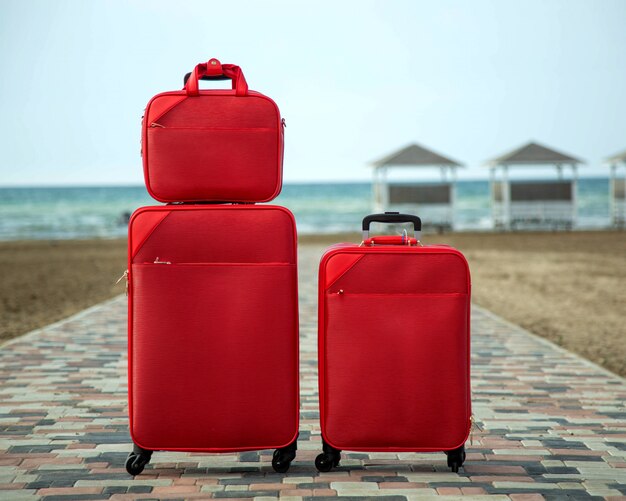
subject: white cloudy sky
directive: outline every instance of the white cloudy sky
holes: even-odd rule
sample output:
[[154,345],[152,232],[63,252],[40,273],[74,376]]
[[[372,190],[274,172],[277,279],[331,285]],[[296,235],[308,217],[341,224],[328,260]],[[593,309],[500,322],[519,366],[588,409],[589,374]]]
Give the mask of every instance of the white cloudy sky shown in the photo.
[[140,119],[145,103],[157,92],[181,88],[183,74],[211,57],[242,66],[250,87],[274,98],[287,122],[285,180],[290,181],[370,179],[366,163],[410,142],[417,141],[466,164],[463,177],[486,175],[482,162],[533,139],[587,160],[583,174],[606,174],[602,158],[626,148],[624,121],[626,114],[626,2],[622,0],[517,0],[507,1],[395,0],[237,1],[66,1],[0,0],[0,185],[141,184],[142,174],[139,147]]

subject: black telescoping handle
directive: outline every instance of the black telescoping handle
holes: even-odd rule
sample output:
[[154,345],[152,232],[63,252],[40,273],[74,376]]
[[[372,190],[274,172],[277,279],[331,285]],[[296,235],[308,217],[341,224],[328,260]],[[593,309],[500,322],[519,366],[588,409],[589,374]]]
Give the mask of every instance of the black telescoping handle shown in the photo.
[[409,214],[402,214],[398,212],[386,212],[379,214],[372,214],[365,217],[362,222],[363,240],[366,240],[369,236],[369,230],[371,222],[394,223],[412,223],[414,227],[415,238],[419,238],[419,233],[421,230],[421,220],[418,216]]
[[[227,80],[231,80],[231,78],[224,75],[206,76],[207,75],[200,77],[200,80],[215,81]],[[184,79],[183,85],[185,85],[190,77],[191,76],[191,72],[185,74]]]

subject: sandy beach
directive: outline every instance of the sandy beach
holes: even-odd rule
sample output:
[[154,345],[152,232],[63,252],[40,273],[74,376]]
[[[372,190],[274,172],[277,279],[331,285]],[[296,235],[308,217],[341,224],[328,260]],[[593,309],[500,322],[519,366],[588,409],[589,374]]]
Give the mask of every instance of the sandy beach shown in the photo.
[[[424,244],[445,243],[456,247],[467,255],[472,274],[473,300],[503,317],[593,361],[622,376],[626,376],[626,321],[626,232],[595,231],[590,232],[536,233],[465,233],[424,236]],[[2,319],[0,342],[61,319],[92,305],[124,292],[123,284],[114,285],[126,267],[126,240],[85,240],[81,241],[33,241],[0,243],[0,312]],[[359,235],[300,237],[301,259],[317,260],[326,245],[340,241],[358,241]],[[300,269],[315,269],[314,262]]]
[[124,292],[124,284],[114,285],[126,268],[126,240],[56,240],[43,241],[0,242],[0,315],[2,322],[0,329],[0,342],[59,320],[99,302]]

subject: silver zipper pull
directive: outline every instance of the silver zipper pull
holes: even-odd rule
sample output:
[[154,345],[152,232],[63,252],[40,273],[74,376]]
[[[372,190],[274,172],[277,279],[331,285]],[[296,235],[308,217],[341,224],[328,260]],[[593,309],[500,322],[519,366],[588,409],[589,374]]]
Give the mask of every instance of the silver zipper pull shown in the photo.
[[152,128],[164,128],[166,127],[162,125],[155,122],[154,122],[150,124],[151,129]]
[[129,281],[129,271],[127,270],[125,270],[122,276],[116,281],[116,285],[119,284],[120,281],[125,280],[125,292],[128,297]]
[[470,431],[470,438],[469,436],[470,441],[470,445],[473,445],[473,435],[475,430],[482,431],[480,427],[477,423],[475,418],[473,414],[470,417],[470,424],[471,422]]
[[154,259],[154,264],[166,264],[170,265],[172,263],[169,261],[163,261],[159,260],[159,257],[156,257],[155,261]]

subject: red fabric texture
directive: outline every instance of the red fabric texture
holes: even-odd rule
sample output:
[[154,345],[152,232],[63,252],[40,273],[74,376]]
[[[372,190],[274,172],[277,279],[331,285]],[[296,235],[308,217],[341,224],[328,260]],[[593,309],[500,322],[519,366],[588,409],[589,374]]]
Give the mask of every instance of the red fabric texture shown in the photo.
[[133,441],[146,449],[220,452],[276,448],[286,446],[296,438],[298,427],[298,317],[295,222],[287,209],[269,206],[190,206],[140,208],[131,219],[129,230],[129,390],[130,428]]
[[339,449],[373,451],[420,451],[451,450],[463,444],[469,435],[471,411],[469,359],[470,341],[470,278],[467,263],[461,253],[449,247],[421,247],[397,246],[363,247],[342,245],[329,250],[322,258],[319,277],[319,357],[320,411],[322,434],[329,444]]

